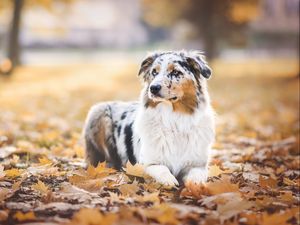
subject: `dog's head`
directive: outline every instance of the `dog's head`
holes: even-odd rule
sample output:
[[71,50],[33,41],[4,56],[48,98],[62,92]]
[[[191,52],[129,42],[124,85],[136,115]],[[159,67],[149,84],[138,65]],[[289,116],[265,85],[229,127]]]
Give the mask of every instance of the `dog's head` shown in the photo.
[[138,75],[143,75],[144,81],[146,84],[147,89],[145,98],[145,106],[155,107],[160,102],[164,101],[171,102],[175,111],[180,111],[188,113],[193,113],[199,102],[206,100],[202,89],[205,88],[205,80],[211,76],[211,70],[207,64],[202,53],[200,52],[191,52],[180,51],[176,52],[167,52],[153,53],[146,57],[143,61]]

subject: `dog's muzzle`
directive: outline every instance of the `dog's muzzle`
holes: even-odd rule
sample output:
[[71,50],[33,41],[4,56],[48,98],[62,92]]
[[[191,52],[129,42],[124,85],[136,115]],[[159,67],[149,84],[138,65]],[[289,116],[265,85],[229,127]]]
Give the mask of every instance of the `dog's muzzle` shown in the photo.
[[155,85],[151,85],[150,88],[150,92],[154,95],[158,95],[158,94],[162,87],[160,86],[162,85],[157,84]]

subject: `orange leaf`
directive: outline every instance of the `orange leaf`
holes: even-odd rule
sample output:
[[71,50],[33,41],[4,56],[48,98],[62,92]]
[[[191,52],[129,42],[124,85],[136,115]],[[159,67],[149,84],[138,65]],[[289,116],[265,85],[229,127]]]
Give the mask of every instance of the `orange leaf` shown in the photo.
[[138,177],[145,177],[145,173],[143,165],[139,164],[132,165],[129,161],[128,161],[126,165],[126,166],[125,170],[127,175],[130,175]]
[[260,176],[259,177],[259,183],[261,187],[266,188],[276,188],[277,186],[277,181],[274,179],[270,177],[264,178],[266,177]]
[[96,168],[91,165],[89,165],[87,169],[87,175],[91,178],[95,178],[101,176],[106,176],[116,171],[115,169],[106,167],[106,163],[104,161],[103,163],[99,163]]
[[108,214],[104,215],[100,213],[98,209],[94,208],[83,208],[74,214],[74,215],[71,221],[70,220],[70,225],[72,224],[83,225],[110,225],[114,223],[117,219],[118,216],[115,214]]
[[179,224],[179,220],[177,218],[177,210],[169,206],[168,204],[164,203],[163,204],[159,204],[151,208],[143,209],[138,209],[137,212],[145,219],[150,219],[158,221],[161,224],[167,224],[174,225]]
[[14,218],[18,220],[19,221],[35,220],[36,218],[35,214],[33,213],[35,212],[30,212],[24,213],[20,211],[18,211],[14,216]]
[[4,171],[6,176],[8,177],[12,177],[11,178],[20,176],[22,174],[21,171],[21,170],[14,168],[13,169],[7,170]]
[[227,176],[222,176],[221,179],[214,182],[211,182],[207,183],[207,187],[208,191],[211,195],[213,195],[230,192],[239,192],[239,185],[237,184],[231,183],[230,178]]

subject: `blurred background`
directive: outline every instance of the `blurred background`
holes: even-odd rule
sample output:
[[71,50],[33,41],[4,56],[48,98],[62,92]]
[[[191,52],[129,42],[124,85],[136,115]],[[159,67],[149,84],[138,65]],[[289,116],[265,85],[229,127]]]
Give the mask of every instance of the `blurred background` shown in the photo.
[[232,134],[249,138],[278,139],[293,135],[299,140],[299,0],[71,0],[0,0],[0,75],[0,133],[12,140],[28,137],[28,130],[34,133],[34,138],[40,137],[41,133],[50,132],[50,138],[57,138],[52,132],[77,132],[75,136],[79,134],[87,110],[94,102],[106,100],[128,100],[137,99],[141,88],[137,75],[139,64],[148,51],[192,49],[203,50],[214,72],[213,77],[209,82],[213,104],[219,116],[219,144],[230,140]]
[[[110,56],[114,58],[116,54],[124,53],[133,57],[145,54],[146,50],[167,49],[200,49],[205,51],[208,59],[223,58],[235,60],[261,58],[297,58],[299,47],[299,0],[163,0],[88,0],[1,0],[0,7],[0,59],[3,64],[10,64],[7,59],[11,61],[12,65],[48,64],[89,63],[99,63],[103,57]],[[4,73],[10,68],[1,68]]]

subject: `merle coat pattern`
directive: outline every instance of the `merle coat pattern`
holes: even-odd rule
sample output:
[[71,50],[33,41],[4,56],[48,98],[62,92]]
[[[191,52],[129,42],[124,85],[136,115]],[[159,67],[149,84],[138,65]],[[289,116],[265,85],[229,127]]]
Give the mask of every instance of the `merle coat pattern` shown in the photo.
[[144,165],[147,173],[159,182],[166,185],[178,185],[180,181],[198,183],[205,182],[207,178],[207,169],[211,146],[214,140],[214,116],[206,86],[206,80],[211,76],[211,70],[204,59],[203,53],[195,52],[177,51],[179,52],[161,52],[150,54],[143,60],[139,73],[143,78],[144,87],[141,93],[140,102],[105,102],[94,105],[90,110],[85,123],[84,133],[87,161],[95,166],[100,162],[106,161],[110,166],[121,169],[128,160],[133,164],[140,163]]

